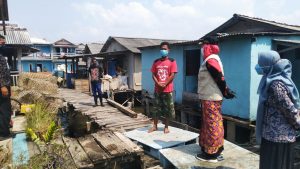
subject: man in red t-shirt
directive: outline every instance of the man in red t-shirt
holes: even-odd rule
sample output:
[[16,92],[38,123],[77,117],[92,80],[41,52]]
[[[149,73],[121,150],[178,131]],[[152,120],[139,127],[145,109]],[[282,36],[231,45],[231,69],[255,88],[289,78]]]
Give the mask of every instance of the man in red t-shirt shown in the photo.
[[160,44],[160,48],[161,58],[155,60],[153,64],[151,69],[152,75],[152,77],[155,83],[155,97],[152,115],[153,121],[153,127],[149,129],[149,133],[157,130],[158,117],[160,116],[164,116],[166,120],[165,119],[165,123],[164,134],[169,133],[168,124],[169,126],[169,119],[173,117],[175,114],[173,99],[172,93],[174,89],[173,80],[177,71],[177,65],[175,60],[173,59],[168,57],[169,49],[170,51],[170,46],[168,42],[163,42]]

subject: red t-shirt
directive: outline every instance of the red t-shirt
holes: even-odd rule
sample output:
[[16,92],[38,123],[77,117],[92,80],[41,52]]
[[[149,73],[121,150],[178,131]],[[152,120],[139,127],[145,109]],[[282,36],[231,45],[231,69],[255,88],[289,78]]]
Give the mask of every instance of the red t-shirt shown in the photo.
[[[163,59],[165,60],[160,59],[153,63],[151,70],[151,71],[155,76],[159,82],[166,82],[166,81],[171,74],[172,73],[176,73],[177,71],[177,65],[175,60],[171,61],[169,58]],[[173,91],[174,89],[173,81],[171,81],[164,89],[162,92],[168,93]],[[156,83],[155,86],[155,92],[159,92],[159,88]]]

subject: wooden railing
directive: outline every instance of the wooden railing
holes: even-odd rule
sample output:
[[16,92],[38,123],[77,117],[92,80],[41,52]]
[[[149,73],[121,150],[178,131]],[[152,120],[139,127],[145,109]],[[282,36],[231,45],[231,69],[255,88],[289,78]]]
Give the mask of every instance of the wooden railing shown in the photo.
[[11,86],[17,86],[18,84],[19,75],[17,74],[13,75],[11,75],[12,82]]

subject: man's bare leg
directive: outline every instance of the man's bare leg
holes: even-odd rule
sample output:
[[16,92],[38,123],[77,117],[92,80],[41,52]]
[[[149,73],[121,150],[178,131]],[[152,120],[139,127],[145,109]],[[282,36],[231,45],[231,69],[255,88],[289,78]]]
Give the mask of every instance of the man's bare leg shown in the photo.
[[165,118],[165,124],[164,133],[166,134],[170,132],[168,128],[169,124],[169,119],[167,118]]
[[158,127],[157,129],[158,119],[156,118],[155,117],[153,121],[153,125],[148,131],[148,133],[150,133],[154,131],[157,131]]

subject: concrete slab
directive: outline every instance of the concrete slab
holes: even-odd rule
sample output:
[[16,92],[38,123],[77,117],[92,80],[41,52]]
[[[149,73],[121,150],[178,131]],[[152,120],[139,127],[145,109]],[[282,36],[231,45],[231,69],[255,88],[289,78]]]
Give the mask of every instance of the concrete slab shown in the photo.
[[27,163],[29,159],[29,154],[28,147],[26,139],[26,134],[24,133],[18,133],[20,134],[16,134],[16,135],[13,139],[13,153],[12,151],[13,159],[13,164],[17,166],[24,164],[28,164]]
[[146,127],[133,130],[134,131],[125,132],[124,135],[133,140],[137,141],[139,145],[143,145],[144,152],[158,159],[162,162],[165,162],[161,157],[159,150],[166,148],[167,148],[189,144],[196,143],[196,139],[198,135],[199,134],[188,131],[173,127],[169,127],[170,133],[166,134],[163,133],[164,125],[159,123],[158,127],[158,131],[153,131],[155,132],[148,133],[148,131],[151,126]]
[[13,122],[13,127],[12,132],[16,134],[17,133],[21,133],[25,131],[26,123],[26,117],[21,115],[19,116],[14,116],[16,117],[12,118]]
[[259,168],[259,155],[258,155],[225,140],[224,148],[225,148],[223,157],[224,156],[225,160],[217,163],[212,163],[200,161],[195,158],[195,155],[201,152],[201,150],[198,144],[193,144],[181,146],[165,149],[160,150],[161,155],[161,159],[165,160],[164,164],[164,168],[171,166],[173,166],[178,169],[255,169]]
[[194,140],[199,136],[197,135],[199,134],[188,131],[173,127],[169,127],[170,133],[166,134],[163,133],[164,125],[162,124],[158,124],[158,131],[155,131],[151,133],[148,133],[149,127],[140,128],[132,131],[126,132],[123,134],[133,140],[146,145],[157,150],[165,148],[173,147],[180,144],[188,142]]

